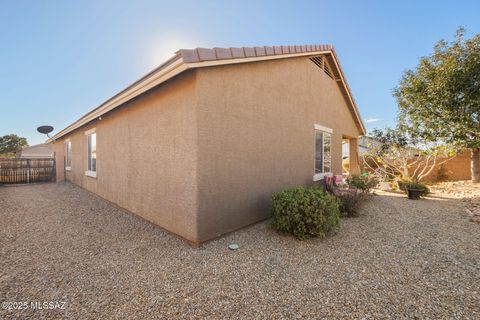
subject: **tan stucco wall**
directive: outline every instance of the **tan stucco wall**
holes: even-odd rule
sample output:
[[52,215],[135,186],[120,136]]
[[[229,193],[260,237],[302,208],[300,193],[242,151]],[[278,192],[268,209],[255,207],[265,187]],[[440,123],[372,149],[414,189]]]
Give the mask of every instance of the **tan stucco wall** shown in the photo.
[[64,172],[65,174],[64,160],[65,154],[64,141],[63,139],[52,143],[52,148],[55,155],[56,165],[56,182],[60,182],[65,180],[65,177]]
[[[54,143],[58,164],[57,177],[62,181],[63,173],[64,141],[69,138],[72,142],[72,172],[66,172],[66,179],[152,222],[193,242],[197,242],[197,196],[196,173],[197,168],[196,121],[196,91],[195,72],[187,72],[140,96],[118,109],[103,116],[102,119],[83,127]],[[87,151],[87,140],[84,132],[92,128],[96,128],[97,138],[97,179],[85,176]]]
[[359,132],[336,83],[306,57],[206,68],[198,70],[198,163],[199,239],[203,241],[268,217],[270,213],[270,200],[273,192],[292,186],[312,184],[314,170],[315,123],[333,129],[332,144],[333,173],[342,174],[342,136],[357,137]]
[[[431,173],[421,180],[427,182],[435,182],[439,180],[439,176],[443,175],[442,179],[450,181],[471,180],[471,154],[470,150],[465,150],[454,157],[450,160],[434,167]],[[439,162],[441,162],[445,159],[440,159]],[[413,172],[413,167],[411,171]]]

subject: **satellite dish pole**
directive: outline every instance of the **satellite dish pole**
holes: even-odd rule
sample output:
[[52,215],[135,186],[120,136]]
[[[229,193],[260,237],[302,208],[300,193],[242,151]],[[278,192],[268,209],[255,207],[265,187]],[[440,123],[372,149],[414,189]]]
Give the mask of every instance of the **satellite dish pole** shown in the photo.
[[[52,141],[54,141],[54,140],[49,134],[54,130],[53,126],[45,125],[44,126],[40,126],[36,129],[39,133],[46,134],[48,138]],[[52,162],[53,160],[53,166],[52,175],[51,177],[52,181],[59,181],[57,180],[56,159],[56,154],[57,153],[53,152],[53,157]],[[64,167],[64,173],[63,173],[65,176],[65,164]],[[64,158],[64,164],[65,162],[65,156]]]

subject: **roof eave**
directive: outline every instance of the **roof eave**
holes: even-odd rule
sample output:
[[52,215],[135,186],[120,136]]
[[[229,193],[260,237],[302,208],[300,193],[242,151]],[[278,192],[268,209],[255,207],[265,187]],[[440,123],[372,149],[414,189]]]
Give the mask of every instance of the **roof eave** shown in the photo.
[[330,50],[335,63],[335,66],[339,72],[342,84],[343,84],[348,95],[351,104],[355,113],[356,119],[357,120],[361,135],[365,135],[366,133],[366,129],[362,119],[360,116],[358,108],[354,99],[343,71],[341,67],[337,56],[334,50]]
[[175,57],[176,59],[171,63],[162,68],[158,67],[155,71],[148,74],[99,106],[56,134],[50,139],[47,141],[54,141],[88,123],[92,121],[143,93],[162,83],[169,79],[186,70],[186,65],[181,58]]

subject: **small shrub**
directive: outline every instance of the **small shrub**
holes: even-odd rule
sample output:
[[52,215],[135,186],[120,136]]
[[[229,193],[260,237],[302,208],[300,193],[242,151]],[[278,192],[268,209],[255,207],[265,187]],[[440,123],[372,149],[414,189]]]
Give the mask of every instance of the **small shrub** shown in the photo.
[[291,234],[301,240],[317,236],[324,236],[338,225],[340,216],[339,204],[336,198],[318,188],[310,188],[298,187],[285,190],[278,193],[273,196],[272,207],[272,226],[279,231]]
[[349,188],[353,188],[362,190],[368,193],[370,190],[378,185],[378,180],[376,177],[366,174],[362,174],[360,175],[350,175],[347,179],[346,181]]
[[419,182],[409,181],[402,183],[402,187],[405,192],[407,192],[407,189],[416,189],[421,190],[423,191],[422,195],[424,196],[429,194],[430,192],[429,188],[425,185]]
[[340,206],[340,210],[343,216],[349,217],[358,216],[359,212],[358,212],[361,202],[361,201],[365,200],[366,194],[357,189],[335,189],[334,194],[338,199]]
[[403,178],[397,178],[396,183],[397,181],[398,189],[404,191],[406,191],[405,186],[407,183],[411,183],[412,181],[411,179]]

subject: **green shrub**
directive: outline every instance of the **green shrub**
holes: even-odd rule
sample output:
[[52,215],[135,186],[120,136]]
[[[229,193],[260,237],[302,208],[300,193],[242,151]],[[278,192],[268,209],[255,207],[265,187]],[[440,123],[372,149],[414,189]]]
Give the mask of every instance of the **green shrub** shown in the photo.
[[425,185],[419,182],[409,181],[403,181],[401,185],[402,191],[403,189],[406,193],[407,191],[407,189],[416,189],[421,190],[423,191],[422,195],[424,196],[429,194],[430,192],[429,188]]
[[279,231],[291,234],[300,239],[305,239],[316,236],[324,236],[338,225],[340,216],[339,204],[336,198],[318,188],[310,188],[298,187],[279,192],[273,196],[272,207],[272,226]]
[[349,188],[353,188],[362,190],[366,192],[368,192],[373,188],[377,186],[379,182],[377,178],[373,176],[366,174],[362,174],[360,175],[349,175],[349,176],[346,181]]
[[349,217],[358,216],[359,212],[358,213],[361,201],[365,200],[366,196],[365,192],[359,192],[359,189],[335,189],[334,194],[338,199],[340,206],[340,211],[343,216]]
[[399,190],[406,191],[405,186],[407,184],[412,182],[413,181],[409,178],[405,178],[401,177],[399,178],[397,178],[396,183],[397,181],[398,188]]

